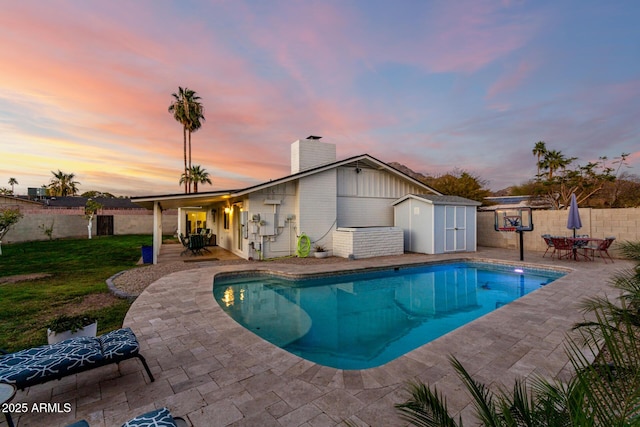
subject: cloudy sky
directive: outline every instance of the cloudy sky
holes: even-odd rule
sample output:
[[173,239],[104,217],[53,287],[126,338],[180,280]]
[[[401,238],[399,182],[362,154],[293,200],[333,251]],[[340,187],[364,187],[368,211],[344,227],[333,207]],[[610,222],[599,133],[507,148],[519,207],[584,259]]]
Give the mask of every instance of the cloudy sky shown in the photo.
[[338,159],[365,153],[387,162],[399,162],[428,175],[460,169],[475,173],[495,190],[526,181],[536,173],[532,147],[539,140],[584,164],[605,155],[612,159],[624,152],[631,153],[628,172],[640,174],[640,1],[521,1],[337,0],[315,1],[23,1],[0,0],[0,188],[12,177],[18,179],[17,194],[49,182],[52,170],[75,174],[81,191],[98,190],[124,195],[181,193],[178,181],[183,165],[182,128],[166,110],[179,86],[194,89],[203,100],[206,122],[193,136],[193,162],[209,171],[214,186],[200,186],[201,191],[243,187],[289,174],[289,147],[294,140],[317,134],[337,145]]

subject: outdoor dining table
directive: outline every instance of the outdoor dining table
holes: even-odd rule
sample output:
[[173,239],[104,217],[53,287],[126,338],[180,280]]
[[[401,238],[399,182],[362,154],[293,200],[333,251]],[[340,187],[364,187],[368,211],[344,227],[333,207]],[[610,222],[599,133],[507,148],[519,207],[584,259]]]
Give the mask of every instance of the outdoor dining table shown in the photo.
[[[592,242],[596,242],[596,245],[598,245],[606,239],[599,238],[583,237],[579,237],[567,237],[566,239],[572,243],[573,247],[573,256],[575,261],[578,261],[578,249],[585,247]],[[585,251],[583,255],[586,260],[594,261],[587,256]]]

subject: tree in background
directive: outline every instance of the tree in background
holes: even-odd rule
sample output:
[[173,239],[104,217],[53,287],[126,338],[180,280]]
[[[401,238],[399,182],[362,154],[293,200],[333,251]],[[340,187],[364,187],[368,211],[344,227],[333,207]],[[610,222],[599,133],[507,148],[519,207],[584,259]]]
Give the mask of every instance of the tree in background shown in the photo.
[[88,198],[98,198],[96,197],[105,198],[116,198],[116,196],[111,193],[107,192],[103,192],[92,190],[93,191],[88,191],[81,194],[81,197]]
[[[195,91],[186,88],[179,87],[179,91],[172,94],[174,100],[168,108],[168,111],[173,114],[174,119],[183,125],[184,176],[188,177],[191,164],[191,133],[197,131],[201,126],[201,120],[204,120],[204,108],[200,102],[200,98]],[[181,179],[180,182],[185,184],[185,193],[190,192],[190,179]],[[187,160],[187,133],[189,137],[189,155]]]
[[491,194],[490,190],[486,189],[487,182],[476,176],[463,170],[455,170],[438,177],[430,177],[422,180],[428,185],[443,194],[462,197],[477,201],[482,203],[486,197]]
[[98,210],[104,207],[99,203],[93,200],[94,199],[89,199],[85,206],[85,217],[88,221],[88,238],[92,240],[92,222],[94,217]]
[[212,183],[208,172],[199,165],[193,165],[190,169],[188,174],[182,174],[179,182],[180,184],[184,183],[188,181],[194,185],[194,192],[197,193],[198,191],[198,184],[203,184],[207,183],[211,185]]
[[540,176],[541,162],[541,158],[545,155],[547,151],[545,142],[544,141],[540,141],[535,144],[535,145],[531,153],[537,157],[537,177],[539,181]]
[[554,172],[565,169],[574,161],[578,158],[567,158],[562,152],[557,150],[553,150],[549,151],[548,150],[543,153],[543,157],[542,161],[537,164],[543,169],[548,171],[548,180],[552,180]]
[[[621,193],[615,190],[620,187],[614,184],[621,173],[623,167],[627,165],[627,158],[629,154],[623,153],[609,164],[607,157],[601,157],[598,161],[589,162],[585,165],[576,164],[577,157],[568,158],[559,150],[549,150],[545,148],[537,165],[546,173],[538,173],[536,179],[512,188],[511,195],[531,195],[538,196],[554,209],[567,209],[569,205],[571,194],[575,193],[579,205],[583,207],[613,207]],[[539,141],[535,146],[533,152],[538,153],[541,148]]]
[[58,173],[51,171],[53,176],[48,187],[50,197],[51,196],[56,196],[60,197],[67,196],[74,196],[79,192],[77,187],[80,183],[75,180],[75,174],[73,173],[68,174],[58,170]]
[[11,194],[15,194],[15,191],[14,186],[18,184],[19,184],[17,180],[15,178],[11,177],[12,178],[9,178],[8,184],[11,185]]
[[23,216],[19,209],[5,208],[7,209],[0,209],[0,255],[2,255],[1,245],[3,237],[8,233],[12,226],[16,224]]
[[190,170],[190,178],[193,183],[194,187],[194,192],[197,193],[198,191],[198,184],[207,184],[211,185],[212,183],[209,173],[199,165],[193,165]]
[[11,189],[4,187],[0,187],[0,195],[10,196],[13,195],[13,191]]

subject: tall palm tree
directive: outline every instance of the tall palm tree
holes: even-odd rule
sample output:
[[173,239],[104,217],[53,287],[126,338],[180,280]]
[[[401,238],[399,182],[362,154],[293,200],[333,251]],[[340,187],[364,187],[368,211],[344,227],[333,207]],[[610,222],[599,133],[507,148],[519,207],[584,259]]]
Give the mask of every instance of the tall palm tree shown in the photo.
[[[179,91],[172,94],[174,100],[168,108],[168,111],[173,114],[174,119],[183,125],[184,176],[188,176],[191,165],[191,133],[195,131],[201,127],[201,120],[204,120],[204,109],[201,103],[199,102],[200,98],[195,91],[185,88],[179,87]],[[190,179],[179,180],[185,184],[185,193],[190,191]],[[189,149],[188,163],[187,160],[187,135],[188,133]]]
[[199,165],[193,165],[189,171],[189,180],[193,183],[194,187],[194,192],[197,193],[198,191],[198,184],[212,184],[209,173]]
[[540,141],[535,144],[535,145],[532,151],[533,155],[537,156],[537,178],[539,181],[540,177],[541,157],[545,155],[547,151],[545,142],[544,141]]
[[15,195],[14,186],[14,185],[18,184],[18,182],[15,178],[11,177],[8,182],[9,186],[10,184],[11,186],[12,191],[11,189],[13,195]]
[[81,183],[75,181],[75,174],[73,173],[67,174],[59,170],[57,173],[52,171],[53,176],[48,187],[50,192],[50,195],[55,196],[72,196],[78,194],[78,190],[77,186]]

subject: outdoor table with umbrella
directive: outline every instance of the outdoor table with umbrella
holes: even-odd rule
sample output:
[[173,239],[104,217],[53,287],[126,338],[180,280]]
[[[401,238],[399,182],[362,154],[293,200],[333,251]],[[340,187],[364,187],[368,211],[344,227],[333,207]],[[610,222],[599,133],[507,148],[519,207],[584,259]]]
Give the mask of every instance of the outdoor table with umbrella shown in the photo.
[[[578,205],[575,193],[572,193],[571,198],[568,217],[567,228],[573,230],[573,238],[576,239],[576,229],[581,229],[582,225],[579,212]],[[573,252],[574,260],[577,260],[577,248],[574,242]]]

